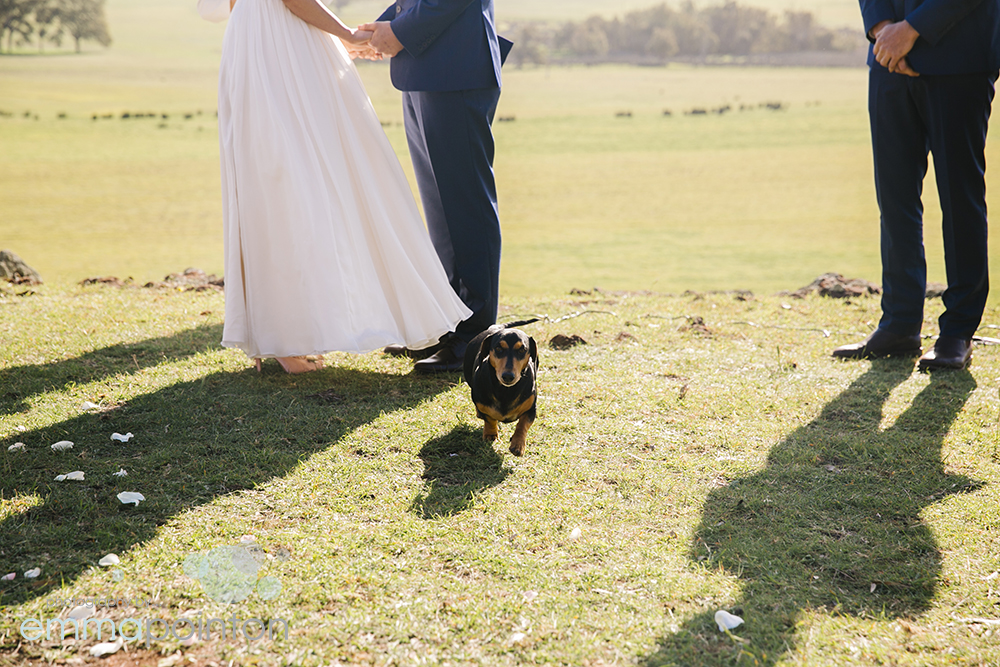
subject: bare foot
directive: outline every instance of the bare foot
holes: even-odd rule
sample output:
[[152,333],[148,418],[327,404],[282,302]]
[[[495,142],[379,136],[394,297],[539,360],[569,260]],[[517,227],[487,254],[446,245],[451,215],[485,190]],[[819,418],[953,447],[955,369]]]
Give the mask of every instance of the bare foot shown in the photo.
[[276,359],[285,371],[290,374],[299,374],[319,370],[323,368],[324,364],[321,357],[293,356],[295,357],[277,357]]

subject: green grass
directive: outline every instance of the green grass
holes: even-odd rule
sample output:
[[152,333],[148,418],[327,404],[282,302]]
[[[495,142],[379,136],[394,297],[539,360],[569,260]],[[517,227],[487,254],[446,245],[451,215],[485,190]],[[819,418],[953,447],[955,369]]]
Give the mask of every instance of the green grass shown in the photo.
[[[879,281],[877,223],[866,112],[866,76],[863,69],[647,68],[605,67],[507,69],[500,115],[518,120],[497,124],[497,171],[505,242],[501,281],[504,294],[526,296],[597,285],[606,289],[751,289],[762,293],[795,288],[828,270]],[[214,117],[218,60],[223,27],[200,20],[190,4],[159,0],[139,5],[118,0],[108,4],[116,44],[110,49],[89,48],[84,55],[0,56],[0,108],[15,115],[0,119],[0,178],[7,186],[0,190],[0,239],[53,282],[75,282],[87,276],[113,274],[145,282],[191,265],[221,273],[221,199],[218,189],[218,148]],[[409,172],[398,93],[390,87],[385,65],[361,64],[360,70],[389,138]],[[936,191],[927,179],[927,238],[931,280],[944,282]],[[684,110],[752,106],[755,110],[689,118]],[[344,16],[353,22],[377,10],[377,3],[352,3]],[[168,113],[169,119],[118,120],[125,111]],[[782,101],[788,108],[772,113],[756,106],[769,101]],[[504,11],[519,12],[544,5],[511,2]],[[990,207],[997,208],[993,170],[988,173]],[[987,158],[992,165],[999,145],[990,140]],[[89,120],[94,113],[115,115],[115,120]],[[632,111],[632,118],[616,118],[619,111]]]
[[[997,618],[999,476],[997,353],[980,346],[971,372],[917,374],[911,361],[841,363],[828,350],[872,328],[878,301],[612,294],[508,300],[501,319],[546,313],[550,320],[527,327],[541,345],[540,412],[523,459],[482,443],[466,387],[450,377],[413,376],[407,362],[380,355],[327,354],[328,369],[308,376],[285,376],[273,364],[258,376],[240,354],[220,349],[222,295],[137,289],[43,287],[36,296],[0,298],[0,470],[0,569],[19,572],[16,581],[0,585],[0,664],[38,664],[84,656],[92,642],[17,642],[22,619],[62,612],[59,599],[102,596],[156,599],[159,618],[232,616],[290,621],[289,641],[166,641],[130,649],[132,664],[152,665],[176,651],[197,664],[412,664],[869,665],[989,665],[1000,649],[996,628],[964,619]],[[251,534],[267,555],[258,574],[278,578],[282,593],[268,602],[255,593],[235,606],[216,603],[183,570],[184,559],[239,540]],[[714,627],[716,609],[738,609],[747,622],[728,637]],[[581,335],[588,344],[557,352],[545,344],[554,334]],[[141,491],[148,501],[124,509],[114,497],[122,490]],[[117,568],[99,568],[95,561],[111,551],[123,559]],[[85,470],[85,482],[52,482],[56,474]],[[149,612],[111,609],[98,616],[146,618]],[[48,445],[64,438],[77,443],[71,452],[53,453]],[[704,317],[708,333],[686,327],[693,316]],[[112,432],[136,434],[127,445],[110,441]],[[19,574],[37,565],[43,574],[31,582]],[[101,412],[80,412],[82,401],[99,403]],[[26,442],[26,452],[7,452],[13,442]],[[928,329],[941,304],[929,303]]]
[[[846,302],[761,296],[803,285],[825,270],[878,280],[877,231],[862,70],[592,67],[507,70],[497,135],[497,169],[504,229],[501,320],[549,315],[528,329],[541,345],[540,413],[521,460],[482,442],[466,388],[454,377],[416,377],[405,360],[331,353],[321,373],[290,378],[271,364],[258,376],[241,354],[220,349],[223,297],[217,293],[77,287],[83,276],[115,274],[145,282],[191,265],[222,272],[215,91],[221,28],[198,20],[192,2],[110,0],[113,49],[87,48],[83,55],[0,56],[0,136],[0,247],[16,250],[48,280],[33,296],[0,291],[0,572],[18,572],[15,582],[0,582],[0,665],[87,662],[89,642],[18,642],[21,619],[63,611],[59,599],[107,595],[154,598],[163,618],[229,614],[291,621],[292,636],[285,642],[210,641],[133,646],[105,663],[154,665],[175,652],[189,664],[786,665],[994,665],[1000,652],[997,626],[970,620],[1000,618],[998,486],[1000,479],[1000,392],[996,348],[979,346],[971,372],[922,376],[906,361],[836,363],[828,351],[871,330],[879,318],[876,298]],[[266,554],[259,574],[278,578],[281,595],[225,606],[184,573],[185,558],[236,542],[252,534]],[[397,96],[381,64],[359,67],[392,143],[409,171]],[[502,1],[500,18],[572,18],[604,8],[618,14],[632,4]],[[935,191],[927,181],[930,278],[943,280]],[[718,633],[711,616],[722,609],[740,610],[747,622],[730,636]],[[558,352],[545,344],[554,334],[579,335],[589,344]],[[136,489],[148,497],[139,507],[121,507],[114,495]],[[344,18],[365,21],[380,3],[356,2]],[[729,114],[692,117],[683,110],[733,105]],[[753,289],[756,297],[668,292]],[[169,118],[119,120],[123,111],[168,113]],[[925,331],[933,334],[940,302],[929,303]],[[65,438],[77,443],[71,452],[53,453],[48,445]],[[53,482],[73,469],[87,472],[84,482]],[[95,564],[109,551],[122,556],[117,569]],[[983,324],[1000,326],[995,297]],[[687,327],[689,317],[704,317],[708,334]],[[996,210],[996,171],[989,172],[990,206]],[[112,432],[136,434],[127,445],[110,441]],[[780,113],[756,107],[766,101],[785,102]],[[116,620],[146,611],[102,611]],[[995,163],[1000,144],[990,140],[987,159]],[[43,571],[33,582],[20,575],[33,566]],[[81,412],[84,400],[101,404],[99,412]],[[847,7],[816,2],[824,14]],[[608,291],[563,296],[596,285]]]

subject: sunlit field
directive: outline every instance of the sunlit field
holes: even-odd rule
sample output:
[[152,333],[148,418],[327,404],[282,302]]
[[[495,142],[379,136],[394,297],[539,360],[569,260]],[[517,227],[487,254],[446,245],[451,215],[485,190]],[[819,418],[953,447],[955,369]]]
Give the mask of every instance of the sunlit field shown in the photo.
[[[879,281],[878,216],[873,193],[864,68],[792,68],[595,66],[508,68],[495,131],[504,243],[500,321],[539,317],[525,328],[539,347],[538,416],[522,458],[507,453],[510,424],[489,444],[459,374],[416,375],[408,358],[329,352],[324,371],[291,377],[268,359],[259,374],[241,352],[220,347],[226,298],[222,290],[138,285],[190,267],[223,272],[215,83],[224,28],[198,19],[194,0],[108,0],[112,48],[85,44],[83,54],[27,48],[0,59],[0,249],[12,249],[43,274],[44,286],[0,286],[0,667],[82,664],[118,667],[404,665],[719,667],[995,666],[1000,655],[1000,412],[997,296],[986,310],[970,370],[918,374],[913,358],[841,363],[829,351],[872,331],[879,319],[879,299],[784,295],[828,271]],[[115,606],[91,610],[103,622],[144,619],[154,636],[131,641],[106,658],[93,657],[94,637],[27,638],[22,622],[89,612],[71,599],[113,597]],[[618,15],[652,0],[498,0],[499,23]],[[288,637],[239,637],[161,638],[148,622],[236,615],[289,623]],[[412,183],[400,107],[385,64],[358,63],[374,105]],[[855,1],[757,0],[773,10],[810,9],[831,26],[860,23]],[[930,280],[944,281],[934,174],[925,184]],[[383,2],[351,1],[342,16],[354,24],[377,16]],[[124,286],[78,285],[82,278],[112,275],[136,280]],[[924,335],[935,335],[941,300],[927,301]],[[988,173],[989,205],[997,211],[1000,170]],[[722,609],[744,621],[723,633],[715,618]],[[992,170],[1000,157],[996,132],[987,147]],[[122,491],[145,494],[135,507],[116,497]]]
[[[583,66],[507,69],[499,117],[516,120],[496,123],[497,169],[504,230],[503,292],[515,296],[589,287],[667,291],[738,288],[766,292],[801,286],[823,271],[834,271],[878,280],[877,216],[872,185],[863,68],[836,69]],[[0,56],[0,109],[13,115],[0,119],[0,208],[0,238],[50,279],[73,281],[100,273],[147,280],[193,265],[215,273],[222,270],[215,106],[217,66],[223,27],[199,20],[192,3],[163,0],[142,3],[112,0],[108,8],[115,44],[108,50],[90,45],[84,54]],[[390,87],[385,64],[358,65],[389,137],[409,171],[397,92]],[[943,280],[934,186],[929,178],[927,227],[932,280]],[[379,3],[348,4],[345,19],[363,21]],[[506,4],[500,15],[529,15],[535,3]],[[157,118],[121,119],[123,113],[155,113]],[[700,117],[684,114],[698,107],[710,112]],[[777,112],[760,106],[767,101],[783,105]]]

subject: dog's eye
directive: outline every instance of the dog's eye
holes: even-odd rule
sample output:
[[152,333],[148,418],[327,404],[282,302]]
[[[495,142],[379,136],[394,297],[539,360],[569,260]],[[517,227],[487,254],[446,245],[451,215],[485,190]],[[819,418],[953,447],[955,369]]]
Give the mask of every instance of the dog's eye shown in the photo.
[[506,341],[500,341],[498,345],[499,349],[507,350],[509,346],[508,345]]

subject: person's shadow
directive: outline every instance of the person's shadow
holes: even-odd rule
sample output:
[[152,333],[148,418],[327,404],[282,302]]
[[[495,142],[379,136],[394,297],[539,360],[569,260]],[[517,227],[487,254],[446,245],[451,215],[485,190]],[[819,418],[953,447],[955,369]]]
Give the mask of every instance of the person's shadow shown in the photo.
[[510,469],[503,466],[503,456],[496,451],[491,443],[483,441],[482,430],[463,424],[445,435],[427,442],[418,453],[424,464],[424,488],[413,501],[412,510],[421,518],[436,518],[451,516],[467,509],[472,505],[476,493],[486,488],[498,485],[510,474]]
[[730,665],[740,655],[751,658],[749,664],[772,665],[796,645],[796,624],[804,610],[868,617],[906,618],[927,610],[933,597],[941,566],[939,549],[920,511],[950,494],[975,490],[979,483],[944,472],[941,456],[942,440],[977,384],[967,371],[932,374],[929,382],[895,423],[880,431],[884,406],[893,389],[913,374],[911,362],[886,360],[876,361],[810,423],[793,432],[770,452],[766,469],[709,493],[689,557],[741,579],[742,598],[728,609],[746,620],[727,637],[714,623],[715,608],[687,620],[677,632],[662,639],[658,650],[641,662],[645,665]]
[[121,343],[98,349],[68,359],[40,364],[31,364],[0,369],[0,415],[28,411],[31,398],[71,383],[80,385],[103,380],[119,373],[132,372],[167,362],[178,361],[192,357],[208,349],[215,349],[222,337],[223,324],[205,324],[167,336],[128,343]]
[[[242,372],[217,372],[196,380],[176,383],[101,412],[87,412],[58,423],[0,438],[0,497],[8,501],[0,518],[0,566],[17,577],[0,587],[0,605],[17,605],[72,582],[108,553],[123,554],[155,537],[160,528],[184,512],[224,495],[252,489],[292,472],[306,459],[343,441],[350,433],[385,414],[408,409],[452,388],[450,378],[386,373],[330,367],[321,372],[289,377],[269,363],[261,375],[250,368]],[[106,348],[54,363],[0,370],[9,402],[4,405],[8,413],[21,410],[25,399],[57,389],[75,377],[80,382],[118,376],[127,383],[129,374],[147,366],[185,358],[218,343],[220,332],[216,325],[180,332],[175,336]],[[137,506],[121,504],[116,495],[123,491],[141,492],[146,499]],[[329,494],[364,494],[364,490],[327,482]],[[85,480],[54,482],[55,475],[84,470]],[[71,451],[53,452],[49,445],[66,439],[75,443]],[[135,434],[126,444],[110,440],[114,432]],[[27,580],[22,573],[39,566],[40,577]],[[28,446],[23,450],[7,451],[18,440]],[[344,451],[346,457],[368,454]],[[115,476],[123,468],[128,475]]]

